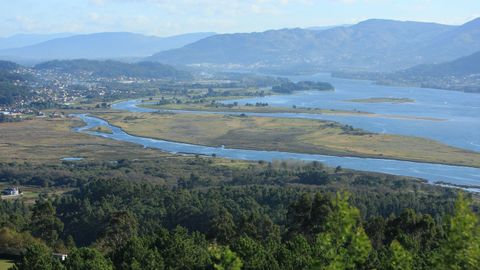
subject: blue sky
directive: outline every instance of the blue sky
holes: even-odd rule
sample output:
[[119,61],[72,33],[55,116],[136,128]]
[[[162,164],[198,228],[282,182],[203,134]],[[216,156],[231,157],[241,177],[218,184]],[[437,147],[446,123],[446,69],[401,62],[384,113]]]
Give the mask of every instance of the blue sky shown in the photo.
[[7,36],[19,33],[54,33],[63,32],[86,33],[110,31],[125,31],[164,36],[193,32],[211,31],[220,33],[261,31],[270,29],[317,26],[355,23],[370,18],[377,18],[436,22],[450,24],[461,24],[476,17],[480,17],[480,0],[44,0],[1,0],[2,4],[0,11],[0,36]]

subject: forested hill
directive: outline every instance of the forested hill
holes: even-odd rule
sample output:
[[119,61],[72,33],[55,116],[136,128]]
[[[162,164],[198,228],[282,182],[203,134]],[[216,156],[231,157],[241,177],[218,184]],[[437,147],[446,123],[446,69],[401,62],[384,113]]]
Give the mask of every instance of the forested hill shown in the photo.
[[458,76],[476,74],[480,74],[480,51],[471,55],[463,57],[453,61],[438,64],[426,65],[420,65],[406,70],[401,73],[414,75],[419,76]]
[[381,84],[392,85],[408,85],[429,88],[442,89],[469,92],[480,93],[480,51],[470,55],[451,61],[435,64],[423,65],[419,65],[400,71],[388,73],[376,73],[362,72],[356,73],[342,72],[334,73],[334,76],[340,77],[373,80]]
[[133,64],[114,61],[102,61],[78,59],[80,60],[56,60],[42,63],[35,66],[35,69],[40,69],[45,70],[49,69],[61,72],[70,73],[78,73],[83,72],[90,73],[95,76],[111,78],[120,77],[150,78],[163,79],[187,79],[191,78],[191,74],[185,71],[181,71],[176,69],[171,66],[153,62],[142,62]]
[[8,61],[4,61],[0,60],[0,72],[9,72],[14,70],[20,67],[19,65],[13,62]]
[[23,99],[31,94],[27,87],[22,84],[26,79],[23,75],[13,72],[21,67],[13,62],[4,61],[0,61],[0,106],[7,106],[12,104],[22,99]]

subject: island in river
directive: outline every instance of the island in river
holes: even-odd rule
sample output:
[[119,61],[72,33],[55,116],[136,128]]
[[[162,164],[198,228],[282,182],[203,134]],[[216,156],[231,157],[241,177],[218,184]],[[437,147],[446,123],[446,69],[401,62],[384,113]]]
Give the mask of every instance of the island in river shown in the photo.
[[197,112],[200,113],[207,112],[238,113],[276,114],[280,114],[284,113],[289,114],[309,114],[313,115],[318,114],[338,116],[359,116],[364,117],[397,119],[410,120],[441,121],[445,121],[445,119],[430,117],[425,117],[409,115],[403,115],[381,114],[355,110],[348,110],[326,109],[306,107],[294,106],[290,108],[286,107],[270,106],[266,103],[260,103],[263,105],[259,106],[250,104],[244,105],[236,105],[232,103],[180,103],[158,104],[146,102],[139,105],[140,107],[150,109],[175,112],[186,111],[193,113]]
[[113,133],[111,129],[109,127],[101,126],[97,126],[99,127],[94,127],[87,130],[86,131],[96,132],[108,134],[112,134]]
[[367,157],[415,161],[476,167],[480,167],[480,153],[448,146],[432,140],[415,137],[373,133],[329,121],[306,119],[299,119],[220,114],[133,113],[129,112],[107,112],[94,114],[133,135],[199,145],[216,146],[224,145],[230,148],[277,151],[342,156]]
[[411,103],[415,102],[415,100],[410,98],[400,98],[384,97],[380,97],[376,98],[375,97],[371,98],[367,98],[353,99],[347,100],[348,102],[365,103]]

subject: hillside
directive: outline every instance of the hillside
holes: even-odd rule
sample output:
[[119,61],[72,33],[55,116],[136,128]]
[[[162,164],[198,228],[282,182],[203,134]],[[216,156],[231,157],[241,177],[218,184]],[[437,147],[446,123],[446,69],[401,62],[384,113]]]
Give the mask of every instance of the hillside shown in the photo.
[[[352,26],[336,27],[321,31],[317,31],[306,29],[290,29],[274,30],[258,33],[216,35],[198,41],[181,48],[158,53],[147,59],[173,64],[198,64],[224,66],[232,65],[253,68],[265,68],[269,69],[284,68],[297,71],[299,66],[312,68],[318,70],[337,71],[341,70],[360,71],[389,71],[405,69],[419,64],[432,63],[454,59],[465,55],[472,51],[480,50],[480,36],[478,19],[460,26],[452,26],[430,23],[403,21],[381,20],[374,19],[365,21]],[[437,46],[440,41],[442,46]]]
[[425,76],[463,76],[475,74],[480,74],[480,51],[473,54],[463,57],[453,61],[438,64],[424,65],[420,65],[406,70],[400,73],[408,75]]
[[0,107],[7,106],[12,104],[26,97],[31,95],[31,94],[27,87],[22,84],[27,79],[22,75],[12,72],[20,67],[20,66],[12,62],[4,61],[0,61]]
[[472,54],[480,50],[480,18],[477,18],[442,34],[436,37],[429,43],[419,49],[419,54],[428,59],[432,59],[431,63],[437,63],[449,61]]
[[35,69],[47,70],[48,69],[68,73],[79,73],[83,72],[90,73],[94,76],[111,78],[125,76],[125,77],[148,78],[155,78],[159,79],[163,78],[170,79],[187,79],[191,77],[189,73],[184,71],[180,71],[170,66],[158,63],[150,62],[143,62],[132,64],[109,60],[108,61],[86,60],[54,60],[36,65]]
[[339,72],[332,74],[337,77],[359,79],[365,79],[375,81],[380,84],[393,85],[412,86],[469,92],[480,93],[480,51],[473,54],[459,58],[455,60],[436,64],[430,64],[418,65],[407,69],[389,73],[379,72]]
[[430,88],[435,88],[480,93],[480,51],[468,56],[462,57],[456,60],[438,64],[420,65],[401,71],[382,76],[378,81],[381,83],[398,84],[404,84],[413,85]]
[[14,70],[20,67],[19,65],[13,62],[8,61],[4,61],[0,60],[0,71],[6,72],[5,71],[9,72]]
[[47,60],[60,59],[75,59],[79,58],[98,59],[124,58],[131,57],[144,57],[159,51],[178,48],[190,43],[209,36],[214,33],[195,33],[169,37],[164,38],[124,32],[118,32],[114,33],[100,33],[70,36],[71,37],[58,38],[32,45],[18,48],[0,50],[0,57],[4,58],[41,59]]

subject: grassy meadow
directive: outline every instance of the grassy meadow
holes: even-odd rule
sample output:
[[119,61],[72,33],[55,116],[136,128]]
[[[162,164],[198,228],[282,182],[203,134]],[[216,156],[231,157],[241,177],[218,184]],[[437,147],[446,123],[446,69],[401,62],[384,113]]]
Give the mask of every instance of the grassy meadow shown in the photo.
[[154,157],[165,156],[166,154],[159,151],[144,148],[135,144],[131,144],[74,132],[71,128],[84,124],[80,120],[67,118],[54,120],[43,118],[38,118],[33,120],[13,123],[0,123],[0,154],[0,162],[21,162],[25,161],[37,163],[48,162],[60,163],[62,158],[69,157],[81,157],[87,160],[115,160],[123,158],[150,158]]

